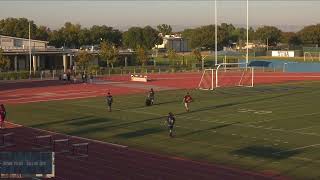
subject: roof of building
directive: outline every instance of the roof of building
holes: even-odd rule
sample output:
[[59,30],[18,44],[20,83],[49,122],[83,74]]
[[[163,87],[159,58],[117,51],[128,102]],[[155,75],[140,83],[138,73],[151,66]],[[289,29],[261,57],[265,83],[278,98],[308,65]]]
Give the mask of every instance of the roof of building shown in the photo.
[[[12,38],[17,39],[25,40],[29,40],[30,39],[16,37],[3,35],[0,35],[2,37]],[[50,43],[47,41],[37,40],[31,39],[31,41],[41,42],[46,43]]]

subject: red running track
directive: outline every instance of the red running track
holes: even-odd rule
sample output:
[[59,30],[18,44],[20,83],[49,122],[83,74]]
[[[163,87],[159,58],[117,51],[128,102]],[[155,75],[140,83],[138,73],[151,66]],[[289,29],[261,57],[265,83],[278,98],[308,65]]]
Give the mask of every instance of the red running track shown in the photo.
[[288,179],[288,178],[267,174],[261,174],[220,166],[188,160],[184,159],[158,155],[141,151],[127,147],[114,145],[65,135],[19,126],[11,126],[11,129],[2,130],[2,133],[15,132],[15,138],[16,146],[4,148],[1,150],[8,151],[12,150],[17,151],[30,151],[31,149],[40,147],[35,142],[34,137],[40,135],[52,135],[54,139],[61,139],[68,138],[74,143],[89,142],[89,158],[83,158],[72,156],[71,153],[56,154],[56,177],[53,179],[62,180],[102,180],[115,179],[119,180],[123,179],[140,180],[180,180],[192,180],[197,179],[210,180],[214,179],[235,180],[253,180],[282,179]]
[[[191,89],[198,88],[199,83],[202,75],[202,73],[182,73],[160,74],[147,74],[149,80],[151,81],[142,84],[149,85],[153,85],[171,87],[181,89]],[[254,72],[254,84],[266,84],[283,83],[299,81],[316,81],[320,80],[320,73],[294,73],[272,72]],[[234,75],[233,74],[229,74],[223,77],[219,84],[223,86],[224,81],[227,85],[229,81],[240,80],[239,73]],[[132,83],[129,76],[112,76],[110,77],[105,77],[102,79],[113,81],[128,82]]]
[[[11,82],[0,82],[0,97],[1,103],[10,104],[37,102],[45,101],[62,100],[85,98],[103,96],[109,91],[114,95],[131,94],[147,92],[148,88],[152,87],[156,90],[167,89],[193,89],[197,88],[201,78],[201,73],[175,73],[170,74],[151,74],[147,77],[152,80],[146,83],[136,82],[131,82],[129,76],[114,76],[99,78],[100,83],[92,84],[75,84],[67,83],[55,80],[39,81],[22,81],[13,83]],[[256,72],[254,78],[254,84],[262,84],[283,83],[297,81],[311,81],[320,80],[320,73],[292,73]],[[232,76],[232,73],[219,82],[219,86],[229,86],[239,80],[239,76]]]

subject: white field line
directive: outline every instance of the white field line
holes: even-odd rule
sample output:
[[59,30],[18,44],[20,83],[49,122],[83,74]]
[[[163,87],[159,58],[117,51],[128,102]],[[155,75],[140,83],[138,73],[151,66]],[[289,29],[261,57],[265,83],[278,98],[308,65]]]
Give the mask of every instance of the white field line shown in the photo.
[[[178,116],[176,117],[181,117],[185,119],[191,119],[195,121],[199,121],[212,123],[221,124],[228,124],[235,125],[231,123],[233,122],[229,122],[223,121],[221,122],[217,120],[211,121],[205,120],[201,120],[201,119],[197,117],[187,116]],[[153,113],[149,112],[132,110],[126,110],[115,108],[113,109],[125,112],[131,112],[141,114],[145,114],[157,116],[164,117],[167,115],[162,115],[157,113]],[[200,129],[196,129],[183,126],[177,125],[176,126],[176,127],[190,130],[195,131],[202,130]],[[94,106],[83,105],[79,105],[77,106],[88,107],[99,109],[104,109]],[[239,137],[246,138],[250,138],[252,137],[245,135],[238,135]],[[282,142],[287,144],[286,141],[282,140],[274,140],[274,142]],[[148,122],[144,122],[142,123],[151,124],[159,124],[158,122],[156,123]],[[161,126],[163,123],[163,121],[161,121],[160,124]],[[216,133],[216,131],[208,131],[211,132]],[[265,141],[269,141],[267,138]],[[256,138],[251,138],[253,139],[255,139]]]
[[[232,150],[236,148],[231,146],[214,145],[198,141],[193,141],[193,142],[201,144],[205,144],[210,146],[212,147],[223,148]],[[320,161],[308,158],[302,157],[289,157],[290,159],[294,159],[302,161],[308,161],[320,163]],[[127,146],[120,145],[96,140],[88,139],[86,140],[91,141],[95,142],[109,145],[113,145],[122,147],[127,148]],[[38,130],[55,134],[59,134],[59,133],[33,128],[32,129]],[[310,147],[312,146],[316,146],[320,145],[320,144],[314,144],[316,145],[312,145],[303,147],[298,147],[298,149]],[[175,139],[177,139],[183,141],[188,141],[184,139],[176,137]],[[153,113],[147,113],[150,114],[159,116],[161,114]],[[146,114],[146,112],[136,111],[134,112],[137,113],[141,113]],[[22,126],[11,122],[10,122],[10,123],[18,126]],[[80,106],[89,107],[94,107],[92,106],[86,106],[82,105]],[[95,107],[93,108],[103,109],[105,108],[102,108]],[[233,134],[232,135],[240,136],[242,135]],[[252,137],[253,139],[257,139],[256,137]],[[121,111],[125,111],[127,110],[123,110],[119,109]],[[310,135],[316,135],[314,134],[307,134]],[[297,134],[302,134],[300,133],[294,133]],[[87,139],[86,138],[82,138],[85,140]],[[179,126],[181,128],[185,128],[180,126]],[[207,121],[207,122],[211,122],[212,123],[211,121]],[[231,124],[234,125],[238,125],[236,124]],[[220,122],[214,121],[218,123]],[[76,137],[74,138],[78,138],[80,137]],[[31,127],[26,127],[29,128]],[[275,129],[270,129],[273,130]],[[295,148],[296,149],[297,151],[297,148]],[[190,119],[192,119],[191,117]],[[287,143],[286,141],[285,143]]]
[[109,145],[114,146],[122,148],[127,148],[128,146],[121,145],[117,144],[111,143],[106,142],[92,139],[86,138],[75,136],[64,134],[60,133],[47,130],[24,126],[10,122],[7,123],[9,123],[19,127],[23,127],[31,129],[37,131],[39,131],[51,134],[66,136],[70,138],[83,140],[93,142],[95,143]]
[[319,127],[319,125],[315,125],[317,126],[312,126],[301,128],[291,130],[293,131],[297,131],[309,129],[316,127]]
[[[62,94],[75,93],[89,93],[93,91],[74,90],[45,90],[45,91],[33,94],[35,95],[43,93]],[[22,91],[26,89],[18,89],[20,90],[16,90],[10,91],[12,90],[8,90],[8,92],[2,92],[1,90],[0,94],[2,94],[2,93],[7,97],[8,97],[25,96],[26,94],[25,92],[23,93],[24,92],[12,94],[13,91],[18,91]],[[99,90],[95,89],[94,91],[101,92],[99,91],[104,92],[106,91],[104,90]],[[76,87],[79,88],[86,88],[84,87]]]
[[97,91],[93,91],[91,92],[87,92],[71,93],[62,93],[60,94],[56,93],[46,94],[48,95],[42,94],[35,94],[31,96],[27,97],[11,99],[8,99],[4,98],[3,101],[8,101],[25,100],[39,98],[57,98],[71,95],[75,95],[92,94],[96,94],[100,92]]
[[[181,117],[185,119],[189,119],[192,121],[200,121],[212,123],[221,124],[231,124],[231,126],[236,126],[248,128],[261,129],[271,131],[281,132],[288,133],[296,134],[301,135],[307,135],[320,137],[320,134],[312,133],[308,133],[298,132],[291,130],[280,129],[268,128],[261,126],[254,126],[246,124],[232,124],[232,122],[223,122],[217,121],[201,120],[196,117],[182,115],[178,115],[177,117]],[[165,114],[163,115],[156,113],[147,112],[139,110],[140,111],[131,110],[115,109],[117,110],[126,112],[130,112],[142,114],[146,114],[158,116],[163,117],[167,115]],[[104,109],[95,106],[81,105],[77,104],[77,106],[89,107],[91,108],[100,109]]]
[[[46,99],[34,100],[19,102],[15,102],[14,100],[10,101],[7,102],[14,102],[16,104],[23,104],[30,103],[45,102],[51,101],[66,100],[81,99],[87,98],[91,98],[101,96],[99,95],[92,95],[90,96],[74,97],[66,98],[68,97],[60,98],[56,98],[48,99],[50,98]],[[38,98],[34,98],[32,99],[36,99]]]
[[280,154],[286,152],[297,151],[295,150],[305,149],[311,147],[319,146],[320,144],[312,144],[314,145],[310,145],[296,148],[292,149],[290,149],[286,150],[273,153],[271,154]]

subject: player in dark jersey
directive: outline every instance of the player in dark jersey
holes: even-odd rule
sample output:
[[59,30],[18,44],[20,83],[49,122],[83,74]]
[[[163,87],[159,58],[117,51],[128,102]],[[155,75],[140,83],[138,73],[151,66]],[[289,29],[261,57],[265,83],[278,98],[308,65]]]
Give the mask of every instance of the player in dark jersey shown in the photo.
[[151,103],[152,106],[154,103],[155,93],[152,87],[149,92],[148,97],[150,99]]
[[193,100],[189,93],[189,92],[186,93],[188,94],[184,96],[183,101],[186,111],[189,112],[189,105]]
[[5,128],[5,124],[6,110],[3,104],[1,104],[0,107],[0,127],[1,129]]
[[108,105],[108,111],[111,112],[112,110],[113,97],[112,96],[110,92],[109,91],[106,97],[107,107]]
[[172,137],[173,137],[173,130],[175,122],[175,117],[173,113],[171,112],[170,111],[167,117],[167,123],[169,131],[169,136]]

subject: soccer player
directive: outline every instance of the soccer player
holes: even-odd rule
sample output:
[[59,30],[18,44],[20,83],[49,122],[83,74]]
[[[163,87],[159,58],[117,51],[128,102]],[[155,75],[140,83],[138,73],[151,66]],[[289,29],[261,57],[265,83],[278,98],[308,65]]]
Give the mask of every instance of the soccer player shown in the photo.
[[0,107],[0,127],[1,129],[5,128],[5,124],[3,123],[5,123],[6,111],[6,110],[3,104],[1,104]]
[[189,93],[189,92],[186,93],[188,94],[184,96],[183,101],[186,111],[189,112],[189,105],[192,101],[193,100]]
[[106,98],[106,100],[108,107],[108,111],[111,112],[112,111],[111,106],[112,108],[113,98],[112,96],[109,91]]
[[167,119],[167,123],[169,130],[169,136],[172,137],[173,137],[173,129],[175,122],[175,117],[173,113],[171,112],[169,112],[168,115]]
[[151,103],[152,106],[154,103],[155,93],[152,87],[149,92],[148,98],[150,99]]

